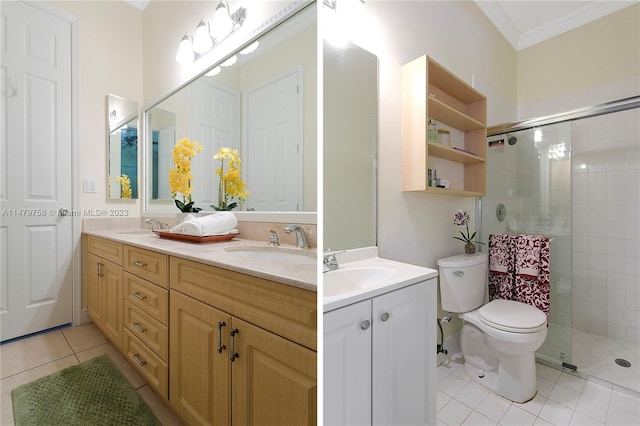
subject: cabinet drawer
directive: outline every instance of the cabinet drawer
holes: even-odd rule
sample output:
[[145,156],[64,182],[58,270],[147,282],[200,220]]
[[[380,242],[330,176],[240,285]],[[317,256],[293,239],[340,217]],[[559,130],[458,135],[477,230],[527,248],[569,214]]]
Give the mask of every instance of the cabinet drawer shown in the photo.
[[152,351],[126,328],[124,330],[124,352],[125,356],[133,366],[138,373],[142,375],[146,382],[152,387],[166,400],[168,400],[168,364]]
[[175,257],[170,257],[170,284],[172,288],[203,302],[314,350],[317,348],[316,333],[317,293],[291,286]]
[[168,357],[168,328],[144,312],[132,305],[129,301],[124,301],[124,323],[128,330],[137,337],[164,360],[167,361]]
[[124,245],[124,269],[129,272],[163,287],[168,288],[167,276],[168,260],[168,256],[164,254],[151,251],[135,247]]
[[88,236],[87,245],[88,243],[88,252],[110,261],[118,265],[123,265],[123,244],[91,236]]
[[124,299],[128,301],[133,305],[137,307],[165,325],[168,325],[168,290],[157,286],[130,273],[124,272],[123,275],[124,295]]

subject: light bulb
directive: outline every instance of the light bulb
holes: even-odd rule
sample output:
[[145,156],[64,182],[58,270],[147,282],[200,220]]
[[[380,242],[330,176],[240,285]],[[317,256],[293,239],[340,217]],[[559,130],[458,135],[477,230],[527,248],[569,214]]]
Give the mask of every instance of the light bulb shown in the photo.
[[203,54],[207,52],[212,48],[213,44],[213,40],[210,34],[209,23],[203,18],[198,25],[196,30],[194,39],[193,44],[193,50],[199,54]]
[[192,39],[191,35],[187,33],[182,37],[176,56],[176,60],[178,63],[185,64],[193,62],[195,58],[195,56],[192,45]]
[[231,20],[228,8],[221,0],[219,4],[218,4],[214,13],[213,26],[213,34],[217,43],[223,39],[231,33],[233,28],[233,21]]

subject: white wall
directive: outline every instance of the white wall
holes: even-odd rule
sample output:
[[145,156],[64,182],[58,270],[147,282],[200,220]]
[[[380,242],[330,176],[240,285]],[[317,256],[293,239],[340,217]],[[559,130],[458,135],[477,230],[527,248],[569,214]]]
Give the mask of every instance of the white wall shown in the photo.
[[[437,259],[463,253],[463,244],[452,238],[460,229],[453,225],[453,215],[459,209],[467,210],[475,223],[474,198],[454,197],[401,192],[400,148],[401,130],[401,110],[400,103],[401,65],[425,53],[469,83],[475,81],[476,88],[488,97],[488,115],[490,125],[513,120],[516,115],[516,52],[473,2],[420,2],[377,1],[366,3],[366,9],[379,28],[379,47],[373,51],[378,54],[380,63],[379,90],[379,210],[378,243],[382,257],[437,269]],[[460,329],[460,322],[445,327],[445,334],[449,335]]]

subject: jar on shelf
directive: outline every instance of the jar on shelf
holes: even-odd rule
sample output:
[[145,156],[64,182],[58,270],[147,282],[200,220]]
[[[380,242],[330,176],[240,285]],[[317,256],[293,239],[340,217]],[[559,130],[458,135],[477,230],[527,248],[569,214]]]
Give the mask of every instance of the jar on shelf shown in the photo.
[[437,143],[448,147],[450,146],[450,130],[445,128],[439,128],[441,129],[437,129]]
[[436,123],[434,119],[429,118],[428,123],[428,142],[435,143],[437,142],[436,129]]

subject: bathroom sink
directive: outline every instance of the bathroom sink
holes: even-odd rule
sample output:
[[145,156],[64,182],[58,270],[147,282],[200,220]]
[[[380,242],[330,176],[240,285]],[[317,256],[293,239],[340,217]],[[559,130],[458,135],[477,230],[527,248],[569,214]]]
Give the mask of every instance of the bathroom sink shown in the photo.
[[327,272],[323,274],[323,293],[325,298],[348,293],[379,285],[389,281],[394,274],[395,270],[392,266],[384,265],[372,265],[364,267],[349,267]]
[[230,247],[225,250],[234,255],[260,261],[304,265],[315,265],[317,262],[316,253],[313,251],[300,250],[276,247],[265,247],[254,246],[250,247]]

